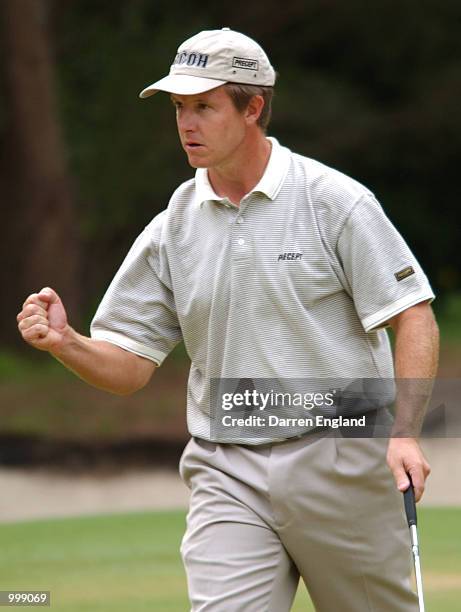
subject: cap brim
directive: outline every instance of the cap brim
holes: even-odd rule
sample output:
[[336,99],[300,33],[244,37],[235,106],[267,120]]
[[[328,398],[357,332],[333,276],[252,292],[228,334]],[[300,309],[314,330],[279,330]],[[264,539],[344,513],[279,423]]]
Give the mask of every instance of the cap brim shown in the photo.
[[222,85],[226,83],[225,81],[214,79],[198,77],[187,75],[169,75],[145,88],[139,95],[140,98],[146,98],[153,95],[159,91],[163,91],[180,95],[192,95],[205,92]]

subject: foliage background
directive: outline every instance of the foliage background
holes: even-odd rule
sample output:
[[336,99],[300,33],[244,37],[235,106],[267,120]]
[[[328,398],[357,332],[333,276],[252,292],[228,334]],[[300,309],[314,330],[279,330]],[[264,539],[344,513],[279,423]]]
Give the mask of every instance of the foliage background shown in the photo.
[[[163,0],[132,0],[128,3],[103,0],[41,2],[55,76],[58,118],[63,129],[79,243],[79,277],[69,280],[78,286],[78,314],[84,327],[133,239],[150,219],[167,205],[171,193],[179,183],[192,175],[177,140],[172,109],[165,94],[142,102],[136,96],[144,86],[166,73],[179,43],[199,30],[228,26],[254,36],[266,48],[279,74],[270,133],[290,148],[334,166],[363,182],[375,192],[388,214],[415,251],[440,298],[435,306],[459,291],[460,274],[457,239],[459,230],[459,154],[461,139],[461,44],[459,34],[461,7],[455,0],[398,2],[390,0],[372,4],[359,0],[344,3],[337,0],[290,1],[284,4],[269,0],[262,6],[236,1],[230,7],[209,2],[172,4]],[[34,255],[28,252],[17,219],[25,205],[9,186],[10,199],[3,199],[3,221],[18,232],[20,240],[10,234],[8,261],[20,263],[8,285],[9,305],[3,302],[2,328],[8,342],[17,345],[16,335],[11,332],[11,308],[38,286],[21,287],[21,270]],[[0,105],[1,185],[11,176],[8,147],[15,139],[9,127],[8,84],[3,78]],[[49,257],[65,265],[65,253],[49,253]],[[68,287],[56,287],[65,295]],[[39,222],[47,225],[47,214]]]

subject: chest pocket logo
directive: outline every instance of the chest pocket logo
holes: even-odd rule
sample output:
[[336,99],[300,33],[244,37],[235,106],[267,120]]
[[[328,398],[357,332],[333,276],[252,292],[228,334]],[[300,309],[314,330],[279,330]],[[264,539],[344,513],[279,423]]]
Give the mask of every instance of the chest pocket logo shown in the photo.
[[298,252],[286,252],[278,255],[277,261],[298,261],[302,259],[303,254]]

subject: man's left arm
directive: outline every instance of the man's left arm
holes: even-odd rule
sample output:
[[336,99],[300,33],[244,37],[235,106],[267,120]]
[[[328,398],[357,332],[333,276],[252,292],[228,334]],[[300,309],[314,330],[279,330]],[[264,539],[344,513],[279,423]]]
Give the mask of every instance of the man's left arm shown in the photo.
[[430,472],[430,467],[423,454],[419,442],[419,436],[422,426],[427,405],[431,392],[438,365],[439,343],[439,332],[432,309],[428,302],[422,302],[403,311],[388,321],[395,334],[395,347],[394,351],[395,373],[397,391],[394,427],[388,444],[387,462],[394,476],[398,489],[403,492],[407,489],[410,483],[407,474],[410,474],[415,491],[415,497],[418,502],[424,491],[425,481]]

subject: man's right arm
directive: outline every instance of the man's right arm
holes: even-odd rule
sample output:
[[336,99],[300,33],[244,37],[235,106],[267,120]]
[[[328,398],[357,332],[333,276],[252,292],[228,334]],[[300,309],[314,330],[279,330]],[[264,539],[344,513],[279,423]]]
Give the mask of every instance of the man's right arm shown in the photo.
[[23,339],[33,347],[50,353],[66,367],[86,382],[100,389],[119,395],[130,395],[147,384],[156,368],[156,364],[150,360],[135,354],[108,342],[85,337],[74,330],[68,323],[65,309],[57,293],[52,288],[46,288],[37,293],[30,295],[24,303],[21,312],[17,315],[18,327]]

